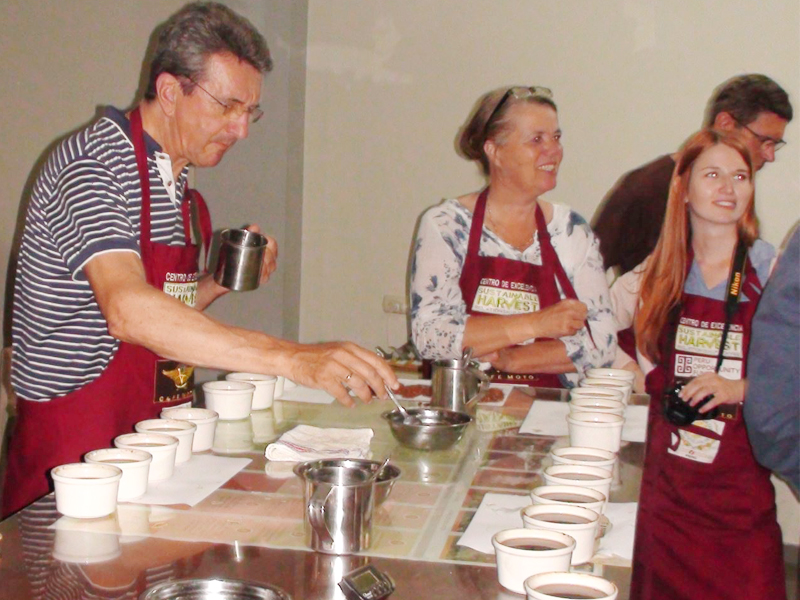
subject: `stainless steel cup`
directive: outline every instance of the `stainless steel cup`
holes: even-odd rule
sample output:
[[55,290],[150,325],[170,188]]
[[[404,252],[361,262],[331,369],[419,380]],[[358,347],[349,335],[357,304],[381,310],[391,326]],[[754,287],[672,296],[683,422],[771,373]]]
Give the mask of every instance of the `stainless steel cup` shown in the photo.
[[365,550],[369,547],[374,503],[374,473],[382,464],[372,461],[359,461],[355,464],[347,459],[326,459],[301,463],[293,471],[304,481],[304,498],[306,506],[305,531],[307,543],[312,550],[328,554],[351,554]]
[[480,392],[484,390],[489,384],[489,378],[479,369],[475,363],[458,359],[434,361],[432,368],[432,395],[431,406],[439,407],[460,412],[467,411],[469,402]]
[[217,266],[213,277],[217,283],[233,291],[249,291],[257,288],[260,282],[261,267],[268,240],[263,235],[243,229],[227,229],[222,231]]

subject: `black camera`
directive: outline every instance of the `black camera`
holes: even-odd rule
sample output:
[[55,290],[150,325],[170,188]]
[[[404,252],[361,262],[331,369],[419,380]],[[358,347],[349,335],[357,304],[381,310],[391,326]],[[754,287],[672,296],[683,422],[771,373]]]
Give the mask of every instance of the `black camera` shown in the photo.
[[695,406],[691,406],[678,395],[688,381],[686,380],[679,380],[664,394],[664,416],[671,423],[677,426],[685,426],[689,425],[696,420],[708,420],[717,418],[720,410],[716,407],[705,413],[700,413],[698,410],[714,398],[713,394],[709,395],[704,398]]

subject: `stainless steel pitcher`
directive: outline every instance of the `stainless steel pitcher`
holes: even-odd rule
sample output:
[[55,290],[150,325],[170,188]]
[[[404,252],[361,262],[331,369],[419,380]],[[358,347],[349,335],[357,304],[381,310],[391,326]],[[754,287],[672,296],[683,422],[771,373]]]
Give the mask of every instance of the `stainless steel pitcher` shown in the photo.
[[266,236],[243,229],[226,229],[221,232],[221,240],[217,264],[214,275],[214,280],[220,285],[234,291],[248,291],[256,289],[260,284],[261,268],[267,244]]
[[479,369],[478,363],[471,361],[467,359],[447,359],[434,361],[432,368],[432,396],[431,405],[465,413],[478,394],[488,388],[490,381],[489,377]]
[[294,469],[295,474],[303,479],[306,510],[305,526],[306,542],[312,550],[329,554],[350,554],[366,550],[370,543],[374,496],[375,471],[381,467],[381,463],[370,461],[354,461],[346,459],[323,459],[299,464]]

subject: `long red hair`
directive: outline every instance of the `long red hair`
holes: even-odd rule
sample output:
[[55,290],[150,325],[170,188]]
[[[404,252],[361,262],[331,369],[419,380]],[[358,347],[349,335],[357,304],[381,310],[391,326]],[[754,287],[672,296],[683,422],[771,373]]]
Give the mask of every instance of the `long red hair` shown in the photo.
[[[704,129],[690,137],[683,145],[679,153],[671,181],[665,217],[658,242],[645,267],[640,294],[640,303],[634,324],[638,350],[654,363],[660,359],[658,341],[669,314],[680,302],[686,277],[687,253],[691,239],[691,228],[686,200],[693,164],[704,151],[716,145],[723,144],[737,151],[742,157],[752,178],[754,173],[750,153],[738,133]],[[759,229],[753,194],[745,211],[737,224],[738,239],[750,247],[758,237]]]

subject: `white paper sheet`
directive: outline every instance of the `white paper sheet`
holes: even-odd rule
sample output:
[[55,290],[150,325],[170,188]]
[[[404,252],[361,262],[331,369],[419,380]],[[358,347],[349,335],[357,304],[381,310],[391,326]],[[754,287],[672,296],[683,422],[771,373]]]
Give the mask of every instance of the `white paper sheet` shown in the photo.
[[622,558],[631,561],[633,556],[634,534],[638,503],[633,502],[629,503],[607,503],[604,513],[608,518],[612,525],[611,529],[600,541],[596,556],[606,556]]
[[201,454],[196,454],[187,462],[176,466],[173,474],[169,479],[159,482],[152,482],[148,484],[147,492],[141,497],[131,501],[138,504],[147,504],[162,505],[185,504],[193,507],[223,485],[252,461],[248,458],[223,457]]
[[[522,434],[528,434],[554,436],[565,436],[569,434],[566,418],[569,413],[569,405],[565,402],[543,401],[534,401],[519,431]],[[622,433],[622,440],[632,442],[645,442],[648,406],[627,406],[625,414],[625,420]]]
[[520,511],[532,503],[530,496],[487,493],[464,533],[458,541],[457,545],[469,547],[483,553],[496,554],[490,539],[497,533],[504,530],[523,527],[523,522]]

